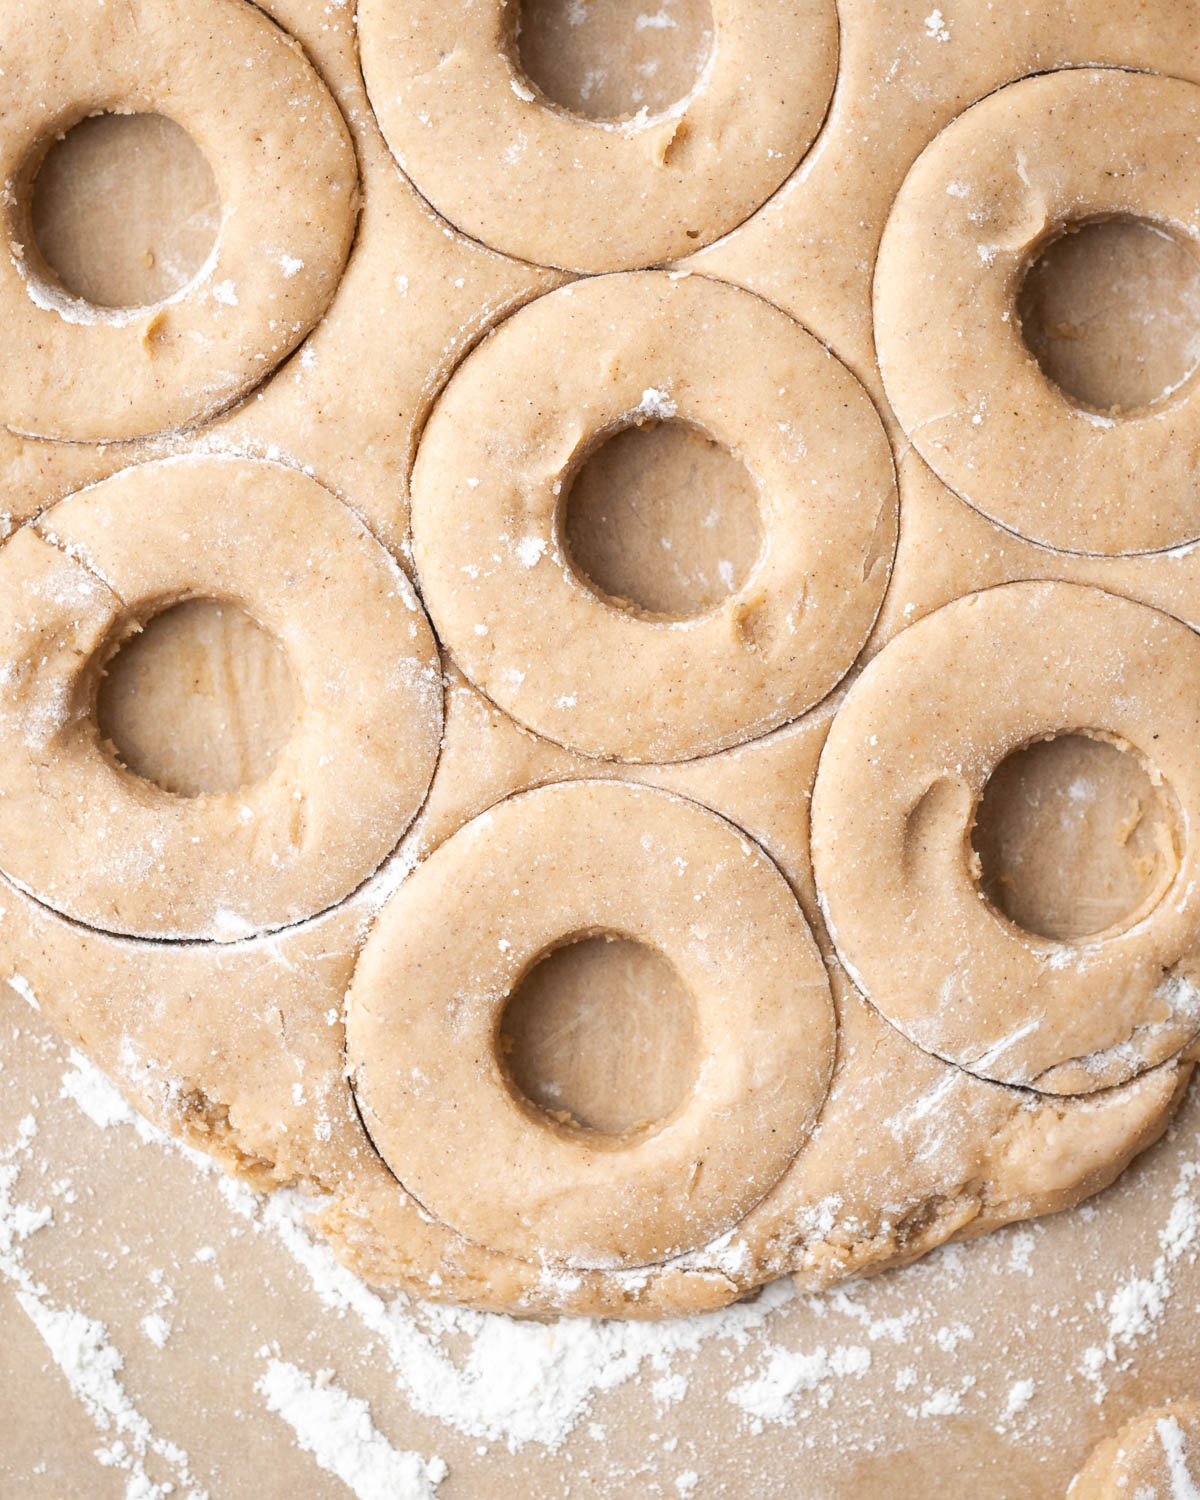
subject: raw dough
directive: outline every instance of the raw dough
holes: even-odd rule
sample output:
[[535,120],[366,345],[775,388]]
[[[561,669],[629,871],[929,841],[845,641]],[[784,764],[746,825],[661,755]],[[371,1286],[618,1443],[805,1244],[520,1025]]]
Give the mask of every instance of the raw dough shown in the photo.
[[1049,546],[1090,553],[1125,554],[1166,548],[1200,537],[1200,390],[1193,381],[1139,411],[1102,413],[1077,405],[1045,375],[1021,336],[1017,299],[1023,275],[1038,253],[1067,225],[1119,215],[1150,221],[1200,255],[1200,173],[1194,144],[1200,131],[1200,88],[1189,82],[1110,69],[1074,69],[1023,80],[993,93],[943,130],[912,167],[895,202],[879,247],[874,296],[878,357],[888,397],[910,440],[947,484],[999,524]]
[[769,198],[800,161],[821,126],[837,73],[838,25],[834,0],[788,0],[766,9],[750,0],[713,0],[713,50],[692,92],[662,113],[612,121],[592,121],[557,107],[520,73],[513,59],[514,0],[479,0],[466,17],[458,0],[396,5],[390,0],[360,0],[357,14],[364,75],[374,110],[397,160],[437,210],[458,227],[497,249],[533,262],[590,272],[638,268],[679,257],[733,229]]
[[[873,404],[852,376],[797,324],[743,291],[702,278],[651,272],[599,278],[564,288],[523,309],[496,330],[460,367],[432,411],[418,454],[411,485],[414,552],[423,595],[441,637],[471,680],[514,717],[550,738],[588,754],[632,761],[665,761],[700,755],[755,736],[797,716],[827,693],[851,665],[879,610],[895,545],[896,501],[891,454]],[[588,586],[565,554],[560,513],[574,471],[599,438],[638,421],[665,417],[690,421],[727,445],[758,483],[763,539],[760,557],[741,586],[707,612],[678,619],[637,613]]]
[[1200,1401],[1179,1401],[1140,1414],[1123,1425],[1116,1434],[1100,1443],[1068,1490],[1069,1500],[1193,1500],[1200,1492]]
[[[825,969],[793,895],[763,853],[732,826],[692,803],[666,793],[614,783],[572,782],[513,798],[476,818],[430,856],[381,913],[363,950],[346,1000],[348,1064],[365,1125],[390,1168],[424,1208],[483,1246],[578,1267],[619,1267],[661,1261],[694,1249],[733,1227],[776,1182],[814,1125],[833,1066],[835,1023]],[[554,946],[592,932],[649,944],[669,960],[694,999],[702,1057],[693,1085],[671,1117],[616,1139],[556,1120],[518,1094],[503,1065],[498,1039],[505,1005],[524,974]]]
[[[0,667],[5,685],[0,712],[0,869],[48,904],[91,926],[140,936],[231,939],[300,920],[349,895],[394,848],[423,801],[436,762],[441,724],[441,678],[435,643],[412,589],[391,557],[342,504],[307,476],[278,465],[219,459],[180,459],[129,469],[54,506],[0,549]],[[300,711],[295,730],[266,778],[235,793],[178,797],[125,770],[102,742],[94,716],[99,674],[121,640],[157,613],[188,597],[228,598],[282,642],[297,681]]]
[[[820,1287],[911,1260],[949,1238],[984,1233],[1000,1224],[1065,1208],[1103,1187],[1164,1131],[1193,1069],[1179,1057],[1123,1086],[1078,1099],[1049,1098],[979,1079],[918,1049],[854,992],[823,936],[809,861],[807,799],[832,712],[828,706],[753,744],[682,765],[633,769],[584,761],[519,729],[452,673],[444,748],[426,806],[398,854],[347,903],[272,936],[231,945],[145,943],[87,931],[8,887],[0,914],[0,947],[61,1030],[95,1058],[151,1117],[263,1189],[293,1182],[329,1198],[318,1221],[343,1259],[377,1285],[511,1312],[663,1317],[718,1307],[776,1275],[793,1272],[805,1287]],[[380,907],[416,862],[506,792],[595,771],[640,777],[684,794],[748,830],[785,873],[826,953],[838,1016],[836,1072],[817,1126],[773,1190],[731,1233],[672,1262],[625,1270],[588,1270],[510,1256],[478,1246],[427,1213],[385,1167],[362,1127],[347,1086],[341,1009],[359,949]]]
[[[823,908],[841,960],[879,1010],[921,1046],[983,1076],[1055,1093],[1079,1093],[1112,1086],[1169,1057],[1200,1031],[1200,858],[1190,833],[1200,819],[1200,787],[1194,750],[1200,706],[1200,637],[1172,617],[1095,589],[1042,582],[1013,584],[959,599],[904,631],[878,655],[851,689],[830,733],[814,793],[813,854]],[[1164,878],[1124,924],[1077,944],[1022,932],[982,899],[968,840],[979,798],[994,768],[1010,753],[1036,740],[1078,732],[1103,735],[1137,753],[1177,806],[1176,841],[1162,849]]]
[[[0,421],[20,433],[75,441],[130,438],[205,420],[262,380],[311,328],[333,296],[352,240],[358,203],[357,168],[348,132],[332,98],[295,43],[245,0],[140,0],[136,7],[111,5],[99,19],[91,0],[20,0],[4,19],[5,67],[0,79],[0,181],[5,185],[10,253],[0,257],[0,313],[5,329],[4,379],[0,384]],[[32,240],[28,205],[37,168],[51,143],[90,114],[161,113],[186,129],[214,169],[222,200],[221,230],[208,262],[184,288],[151,308],[104,309],[69,295],[42,261]]]
[[[793,1261],[809,1286],[911,1257],[945,1238],[1066,1205],[1102,1186],[1165,1128],[1191,1066],[1175,1058],[1126,1085],[1081,1099],[1045,1099],[975,1078],[918,1050],[855,995],[833,964],[840,1016],[838,1074],[819,1127],[785,1179],[793,1192],[804,1162],[805,1221],[781,1213],[773,1257],[735,1237],[702,1258],[652,1271],[563,1273],[483,1252],[424,1216],[376,1159],[355,1118],[343,1075],[338,1007],[373,910],[413,861],[498,796],[548,777],[620,774],[653,780],[710,803],[766,844],[820,928],[807,874],[806,798],[828,708],[749,745],[685,765],[636,768],[588,762],[522,731],[453,676],[446,754],[404,853],[340,908],[269,937],[227,946],[143,943],[86,931],[8,888],[0,921],[7,962],[31,979],[48,1013],[158,1119],[262,1186],[291,1181],[336,1193],[326,1219],[344,1255],[381,1282],[521,1311],[612,1311],[641,1316],[718,1304]],[[342,103],[369,175],[363,230],[336,300],[304,350],[249,402],[189,443],[281,450],[334,486],[392,543],[403,536],[407,461],[433,392],[461,354],[504,312],[554,283],[546,273],[505,261],[451,232],[423,209],[385,155],[358,80],[346,12],[275,0],[266,7],[285,26],[296,25]],[[877,394],[866,290],[879,228],[900,175],[937,125],[1020,72],[1093,57],[1198,71],[1193,27],[1182,11],[1152,9],[1145,24],[967,5],[948,13],[954,46],[927,37],[919,15],[889,10],[882,38],[877,1],[841,0],[848,66],[822,142],[762,213],[704,253],[700,264],[767,297],[821,333]],[[904,463],[927,478],[936,496],[929,509],[909,508],[912,545],[904,578],[889,598],[874,645],[920,608],[960,593],[964,571],[1095,569],[1096,578],[1195,613],[1195,567],[1182,555],[1114,562],[1054,556],[1004,534],[949,495],[911,453]],[[127,452],[3,439],[7,507],[22,515],[128,459]],[[403,337],[381,336],[381,309],[403,317]]]

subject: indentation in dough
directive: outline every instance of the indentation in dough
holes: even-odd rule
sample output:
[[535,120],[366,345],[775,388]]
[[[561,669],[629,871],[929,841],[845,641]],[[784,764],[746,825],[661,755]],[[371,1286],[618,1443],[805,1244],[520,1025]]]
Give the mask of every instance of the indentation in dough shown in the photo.
[[1173,796],[1154,766],[1143,762],[1130,745],[1096,733],[1072,733],[1039,740],[1006,756],[992,772],[977,808],[971,842],[979,857],[978,882],[991,905],[1012,923],[1039,936],[1070,942],[1128,925],[1147,915],[1167,891],[1179,868],[1178,815]]
[[759,589],[737,597],[732,608],[732,620],[740,642],[747,651],[764,656],[774,655],[781,647],[784,637],[790,637],[798,631],[807,605],[807,581],[801,579],[786,617],[780,610],[781,601]]
[[29,209],[33,239],[48,271],[66,291],[95,306],[121,308],[154,305],[182,289],[200,272],[216,243],[222,209],[216,178],[202,152],[180,125],[160,114],[108,114],[83,119],[50,147],[39,166],[31,188]]
[[1142,411],[1179,392],[1191,379],[1200,360],[1200,267],[1189,243],[1158,223],[1128,215],[1073,221],[1039,247],[1025,274],[1015,305],[1022,336],[1045,376],[1059,388],[1070,402],[1086,412],[1111,416]]
[[[123,633],[129,636],[106,664],[96,697],[96,723],[122,766],[168,791],[185,796],[237,791],[268,775],[296,722],[298,704],[294,679],[286,655],[276,640],[237,606],[226,601],[198,598],[184,601],[154,615],[145,625],[133,620]],[[299,796],[293,811],[291,841],[298,846],[303,803]]]
[[905,880],[913,885],[915,893],[923,884],[922,868],[953,844],[947,833],[965,832],[968,820],[967,812],[969,795],[964,782],[956,776],[944,774],[932,781],[915,803],[906,817],[903,838],[902,858]]
[[[762,551],[763,539],[757,484],[739,457],[695,425],[669,417],[645,418],[606,437],[587,452],[571,480],[562,511],[562,544],[577,573],[607,601],[639,614],[677,619],[706,612],[743,586]],[[641,411],[650,406],[663,416],[674,408],[666,393],[651,389],[644,394]]]
[[[657,115],[693,91],[711,56],[714,25],[709,0],[554,0],[521,0],[516,10],[514,65],[553,104],[583,118],[611,122]],[[525,87],[518,79],[513,91]]]
[[863,556],[862,575],[864,583],[881,564],[886,567],[891,564],[894,541],[893,514],[890,507],[885,504],[880,506],[872,532]]
[[649,138],[649,146],[652,159],[657,166],[666,168],[670,163],[670,157],[677,147],[682,147],[686,139],[688,132],[686,120],[680,116],[667,122]]
[[1005,182],[997,185],[988,207],[971,211],[970,218],[978,236],[981,257],[989,261],[999,252],[1022,252],[1040,240],[1051,227],[1047,196],[1029,179],[1026,169],[1028,165],[1023,153],[1017,152],[1012,176]]
[[693,1001],[674,967],[654,948],[610,934],[583,936],[556,947],[534,964],[516,988],[501,1019],[499,1043],[504,1069],[519,1093],[561,1124],[613,1136],[639,1132],[669,1117],[695,1082],[698,1042]]

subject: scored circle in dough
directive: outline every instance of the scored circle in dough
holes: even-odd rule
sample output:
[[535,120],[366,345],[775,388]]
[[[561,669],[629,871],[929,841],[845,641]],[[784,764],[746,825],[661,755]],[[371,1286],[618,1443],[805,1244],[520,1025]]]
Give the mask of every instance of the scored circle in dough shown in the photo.
[[[89,0],[25,1],[6,9],[0,77],[0,183],[6,184],[5,233],[14,253],[0,256],[0,321],[4,329],[0,422],[21,434],[72,441],[127,439],[178,428],[209,418],[263,379],[312,328],[336,290],[353,236],[358,202],[357,164],[348,131],[336,104],[298,46],[257,8],[240,0],[150,0],[98,10]],[[101,308],[70,294],[43,262],[32,239],[29,207],[36,171],[48,149],[81,119],[102,114],[163,114],[185,130],[210,164],[221,196],[221,221],[214,249],[198,274],[176,293],[150,308]]]
[[[760,848],[721,817],[677,795],[625,783],[567,782],[518,795],[474,819],[426,859],[381,912],[359,958],[346,1003],[348,1063],[363,1121],[390,1169],[426,1210],[478,1244],[528,1259],[548,1258],[579,1267],[617,1267],[654,1263],[702,1245],[736,1224],[778,1181],[810,1131],[825,1098],[834,1062],[835,1019],[827,975],[806,921],[786,881]],[[569,940],[591,934],[612,934],[650,945],[672,963],[695,1002],[700,1062],[692,1089],[668,1119],[618,1139],[564,1127],[522,1098],[499,1063],[498,1030],[507,999],[540,956]]]
[[460,0],[360,0],[357,16],[364,77],[379,124],[396,159],[426,197],[451,223],[495,249],[537,263],[586,272],[635,269],[682,257],[733,229],[762,205],[791,173],[818,134],[838,71],[838,23],[834,0],[783,0],[767,7],[752,0],[712,0],[713,50],[691,93],[661,114],[601,122],[576,115],[549,101],[513,62],[516,0],[478,0],[465,11]]
[[[895,545],[897,499],[891,451],[872,401],[851,373],[804,329],[766,302],[722,282],[646,271],[597,278],[558,290],[516,312],[467,357],[443,391],[426,425],[413,471],[411,507],[414,551],[423,597],[441,637],[466,675],[506,712],[540,734],[588,755],[639,762],[687,759],[754,737],[794,718],[821,699],[848,670],[870,631],[884,594]],[[602,595],[578,574],[564,546],[562,514],[574,473],[599,439],[623,427],[668,416],[692,422],[740,458],[757,486],[764,544],[743,584],[711,610],[680,619],[642,614]]]
[[[1169,615],[1097,589],[1062,582],[1007,584],[948,604],[892,639],[847,692],[822,754],[812,805],[812,854],[822,905],[839,956],[854,980],[884,1016],[920,1046],[985,1077],[1055,1093],[1085,1093],[1119,1084],[1172,1055],[1200,1031],[1200,826],[1200,636]],[[979,888],[969,833],[990,774],[1009,754],[1041,739],[1076,733],[1101,735],[1137,753],[1178,810],[1166,876],[1128,921],[1079,942],[1059,942],[1017,928],[986,902]]]
[[[413,590],[396,563],[345,505],[301,472],[270,463],[199,457],[133,467],[61,501],[0,548],[0,869],[47,904],[90,926],[142,937],[230,939],[296,922],[342,899],[369,876],[399,840],[423,801],[436,764],[442,720],[442,684],[436,644]],[[266,778],[231,793],[180,797],[123,768],[101,737],[94,710],[100,674],[123,638],[172,605],[190,597],[234,602],[280,642],[296,680],[299,711],[295,726]]]
[[915,448],[948,486],[994,521],[1026,538],[1064,550],[1112,555],[1162,550],[1200,537],[1200,385],[1192,379],[1145,410],[1107,414],[1077,406],[1043,371],[1022,338],[1016,302],[1025,273],[1042,249],[1070,224],[1123,216],[1147,220],[1200,254],[1200,89],[1194,83],[1112,69],[1075,69],[1024,79],[984,98],[944,129],[917,159],[900,190],[883,234],[874,275],[875,344],[888,399]]

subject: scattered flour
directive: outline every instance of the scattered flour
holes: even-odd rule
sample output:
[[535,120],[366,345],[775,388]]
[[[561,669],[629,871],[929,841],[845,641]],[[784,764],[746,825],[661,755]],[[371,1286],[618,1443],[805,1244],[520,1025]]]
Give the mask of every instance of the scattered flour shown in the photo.
[[[1171,1494],[1168,1500],[1200,1500],[1200,1489],[1189,1465],[1184,1434],[1177,1421],[1172,1415],[1158,1420],[1156,1428],[1168,1465],[1171,1482]],[[1196,1477],[1200,1477],[1199,1469]]]
[[300,1447],[312,1454],[321,1468],[341,1479],[359,1500],[430,1500],[449,1470],[440,1458],[425,1459],[413,1452],[394,1449],[373,1425],[367,1403],[346,1393],[324,1370],[313,1379],[293,1364],[273,1358],[256,1386],[270,1408],[293,1428]]
[[19,973],[15,973],[8,978],[8,985],[35,1011],[40,1011],[40,1005],[30,984],[24,976]]
[[[1108,1390],[1102,1374],[1107,1365],[1122,1369],[1130,1364],[1138,1340],[1152,1331],[1163,1315],[1172,1293],[1171,1269],[1186,1255],[1193,1259],[1200,1247],[1200,1208],[1189,1192],[1194,1181],[1200,1177],[1200,1163],[1184,1161],[1173,1191],[1171,1212],[1158,1237],[1160,1250],[1148,1276],[1133,1275],[1116,1287],[1107,1304],[1108,1324],[1106,1342],[1086,1348],[1080,1372],[1093,1383],[1095,1401],[1101,1402]],[[1130,1351],[1122,1358],[1122,1350]]]
[[152,1313],[145,1316],[141,1321],[141,1328],[147,1339],[159,1349],[164,1348],[171,1332],[172,1324],[160,1314]]
[[633,415],[646,419],[669,420],[677,415],[677,404],[667,391],[651,387],[643,391],[640,402]]
[[[128,1500],[208,1500],[207,1492],[194,1481],[188,1455],[177,1445],[158,1437],[127,1394],[118,1376],[124,1360],[109,1340],[106,1326],[77,1309],[58,1307],[25,1266],[22,1245],[29,1237],[52,1222],[51,1210],[14,1202],[13,1193],[20,1170],[13,1164],[0,1165],[0,1276],[12,1284],[18,1302],[94,1425],[112,1439],[95,1455],[102,1465],[121,1469],[129,1475]],[[153,1454],[174,1477],[157,1483],[147,1472],[145,1460]]]
[[63,1075],[60,1097],[71,1099],[95,1125],[104,1129],[117,1124],[136,1124],[136,1115],[116,1086],[82,1054],[72,1048],[69,1057],[71,1069]]
[[1026,1409],[1030,1403],[1036,1391],[1036,1386],[1033,1380],[1027,1378],[1013,1382],[1008,1391],[1004,1413],[1005,1420],[1010,1420]]
[[[356,1316],[363,1327],[378,1338],[413,1409],[473,1437],[503,1441],[512,1451],[530,1442],[554,1449],[566,1439],[598,1394],[632,1379],[644,1364],[695,1351],[714,1337],[744,1347],[751,1332],[764,1324],[775,1309],[796,1296],[791,1284],[782,1280],[767,1287],[757,1301],[735,1304],[717,1313],[653,1324],[564,1318],[545,1325],[436,1304],[415,1304],[400,1296],[387,1302],[338,1262],[327,1245],[312,1238],[303,1220],[308,1204],[297,1194],[285,1189],[272,1195],[262,1207],[260,1221],[277,1235],[328,1308]],[[466,1354],[460,1363],[451,1358],[441,1341],[466,1334]]]
[[957,1415],[963,1411],[963,1398],[975,1383],[974,1377],[967,1377],[958,1391],[947,1388],[942,1388],[937,1390],[923,1402],[915,1414],[923,1418]]
[[545,551],[546,545],[544,539],[534,536],[530,536],[521,539],[516,545],[515,549],[518,560],[523,567],[530,568],[534,566]]
[[925,34],[931,39],[940,42],[950,42],[950,33],[940,9],[935,9],[924,19]]
[[[307,1277],[320,1302],[336,1316],[354,1318],[364,1338],[388,1359],[397,1385],[413,1410],[484,1442],[501,1441],[513,1452],[530,1443],[555,1450],[588,1415],[596,1398],[652,1368],[650,1391],[663,1408],[686,1397],[689,1377],[675,1363],[713,1341],[750,1353],[754,1363],[726,1396],[759,1431],[767,1423],[794,1424],[804,1395],[827,1407],[873,1367],[870,1342],[904,1346],[916,1360],[922,1343],[951,1352],[972,1331],[911,1306],[888,1318],[872,1312],[865,1294],[841,1290],[823,1297],[800,1297],[788,1280],[768,1285],[759,1297],[712,1314],[655,1324],[563,1319],[543,1324],[379,1295],[337,1261],[327,1244],[311,1236],[306,1218],[318,1204],[290,1189],[263,1198],[223,1174],[209,1159],[160,1132],[129,1108],[111,1083],[78,1053],[71,1053],[61,1092],[98,1126],[130,1126],[142,1138],[178,1153],[215,1179],[229,1205],[256,1234],[271,1237]],[[1200,1248],[1200,1209],[1188,1191],[1200,1168],[1189,1162],[1181,1170],[1169,1216],[1158,1237],[1160,1253],[1148,1277],[1130,1276],[1097,1311],[1108,1308],[1109,1340],[1094,1350],[1086,1374],[1097,1381],[1104,1364],[1118,1360],[1142,1332],[1152,1330],[1170,1295],[1170,1268]],[[311,1378],[276,1356],[259,1390],[289,1422],[307,1400],[335,1427],[338,1412],[371,1444],[368,1408],[353,1394]],[[862,1326],[864,1343],[827,1343],[805,1353],[762,1340],[761,1331],[781,1308],[797,1299],[818,1315],[850,1315]],[[928,1391],[907,1412],[913,1419],[957,1416],[973,1381],[955,1387]],[[1030,1405],[1035,1384],[1018,1368],[998,1397],[993,1421],[1009,1422]],[[1026,1272],[1035,1231],[1019,1231],[996,1247],[996,1270]],[[29,1210],[0,1230],[0,1251],[18,1223],[30,1232],[50,1219],[49,1211]],[[942,1251],[925,1273],[953,1279],[962,1253]],[[414,1482],[425,1486],[399,1496],[433,1494],[442,1472],[432,1459]],[[919,1364],[907,1363],[894,1379],[898,1393],[917,1387]],[[329,1437],[310,1430],[310,1452]],[[386,1447],[395,1460],[424,1461]],[[98,1350],[108,1348],[99,1324]],[[686,1497],[686,1474],[676,1488]],[[127,1464],[140,1462],[135,1447]]]
[[635,29],[639,31],[650,29],[670,29],[675,27],[677,23],[664,8],[656,12],[639,14],[635,20]]
[[760,1423],[771,1422],[790,1424],[795,1420],[795,1399],[797,1395],[816,1390],[822,1405],[827,1404],[832,1396],[831,1381],[835,1378],[864,1375],[872,1367],[871,1351],[862,1345],[839,1346],[830,1351],[824,1347],[805,1353],[778,1347],[771,1351],[763,1375],[734,1387],[728,1393],[728,1399]]

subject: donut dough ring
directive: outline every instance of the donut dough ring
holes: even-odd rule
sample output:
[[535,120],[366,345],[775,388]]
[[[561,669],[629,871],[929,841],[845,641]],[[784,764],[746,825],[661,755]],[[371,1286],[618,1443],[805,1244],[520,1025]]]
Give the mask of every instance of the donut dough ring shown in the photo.
[[1200,168],[1194,147],[1200,131],[1200,87],[1176,79],[1105,69],[1074,69],[1025,79],[986,97],[942,131],[909,171],[883,233],[874,282],[877,354],[889,400],[913,445],[949,487],[1000,525],[1047,547],[1113,555],[1166,549],[1200,537],[1200,386],[1191,378],[1172,394],[1133,414],[1099,413],[1074,404],[1043,372],[1022,339],[1015,301],[1026,269],[1067,224],[1119,216],[1146,218],[1200,253]]
[[457,227],[495,249],[525,260],[587,273],[639,268],[680,257],[730,231],[756,211],[792,172],[819,133],[837,72],[838,26],[834,0],[792,0],[767,8],[742,0],[712,0],[713,50],[692,92],[663,113],[610,122],[585,119],[554,104],[519,72],[512,61],[516,0],[480,0],[465,18],[458,0],[397,4],[389,0],[359,0],[358,29],[367,93],[393,155],[431,204]]
[[[171,460],[129,469],[54,506],[0,549],[0,668],[5,682],[0,711],[0,869],[47,904],[90,926],[150,938],[226,938],[296,922],[347,896],[392,850],[423,802],[437,758],[441,726],[441,678],[435,642],[411,588],[395,563],[351,512],[312,479],[279,465],[212,458]],[[295,675],[301,712],[268,777],[237,792],[188,798],[174,795],[123,769],[96,729],[95,700],[100,672],[123,638],[173,603],[196,596],[234,601],[281,642]]]
[[1069,1500],[1186,1500],[1200,1492],[1200,1401],[1178,1401],[1140,1413],[1097,1446],[1067,1491]]
[[[774,865],[740,831],[696,804],[663,792],[619,783],[577,782],[525,793],[496,807],[453,836],[414,873],[380,915],[360,957],[346,1002],[348,1063],[363,1122],[390,1169],[426,1210],[478,1243],[532,1260],[548,1258],[583,1268],[641,1265],[691,1250],[731,1228],[777,1181],[815,1123],[833,1071],[835,1024],[825,967],[794,897]],[[565,941],[606,932],[651,945],[670,959],[695,1000],[702,1058],[691,1091],[668,1120],[617,1139],[559,1124],[520,1096],[498,1062],[497,1037],[507,999],[539,957]]]
[[[518,311],[466,358],[433,408],[417,453],[411,497],[414,555],[424,599],[440,635],[469,679],[523,725],[585,754],[637,762],[676,760],[705,754],[774,729],[820,701],[852,664],[879,610],[896,541],[896,490],[890,449],[874,406],[854,377],[803,329],[768,304],[736,288],[702,278],[647,272],[593,279],[561,289]],[[764,538],[761,556],[741,587],[707,612],[680,619],[636,614],[583,582],[565,554],[560,517],[573,473],[600,438],[643,420],[676,415],[701,427],[741,458],[758,485]]]
[[[1007,585],[955,601],[903,632],[873,660],[847,694],[823,752],[813,800],[813,858],[823,909],[841,961],[882,1014],[923,1048],[985,1077],[1056,1093],[1083,1093],[1120,1083],[1172,1055],[1200,1030],[1200,875],[1194,830],[1200,822],[1200,780],[1194,751],[1200,693],[1200,638],[1176,619],[1120,597],[1071,584],[1040,582]],[[1132,748],[1163,781],[1178,810],[1173,878],[1124,924],[1075,943],[1058,942],[1022,931],[996,913],[978,892],[969,837],[979,801],[992,771],[1008,754],[1037,740],[1081,730]]]
[[[315,324],[336,288],[353,236],[357,207],[357,166],[347,128],[332,98],[297,45],[255,7],[240,0],[140,0],[136,6],[110,6],[100,25],[90,2],[62,0],[51,8],[28,0],[5,19],[0,109],[6,125],[0,145],[0,181],[6,185],[9,254],[0,257],[0,319],[6,331],[0,421],[19,433],[73,441],[129,438],[204,421],[261,381]],[[38,255],[29,229],[28,202],[36,170],[49,146],[82,119],[102,113],[161,113],[185,128],[209,161],[220,189],[224,216],[215,248],[199,274],[177,293],[153,307],[109,309],[83,302],[64,289]],[[254,91],[229,86],[253,69]]]

